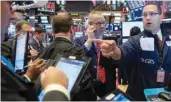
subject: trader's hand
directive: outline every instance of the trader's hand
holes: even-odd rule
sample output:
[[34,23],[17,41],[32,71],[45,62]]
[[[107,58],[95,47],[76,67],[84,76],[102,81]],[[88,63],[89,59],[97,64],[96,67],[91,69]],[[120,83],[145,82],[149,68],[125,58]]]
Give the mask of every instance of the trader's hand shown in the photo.
[[93,39],[93,42],[101,44],[100,45],[101,51],[103,56],[107,57],[108,59],[110,57],[116,60],[119,60],[121,57],[121,52],[119,48],[117,46],[115,41],[111,40],[107,40]]
[[68,85],[68,79],[66,75],[65,76],[64,72],[60,71],[58,68],[54,67],[50,67],[44,71],[41,75],[41,86],[42,84],[43,88],[46,88],[48,85],[53,84],[59,84],[63,86],[67,89]]
[[94,39],[94,34],[96,30],[96,27],[92,25],[89,25],[87,29],[86,30],[86,34],[88,39],[87,40],[88,43],[92,43],[92,39]]
[[31,55],[31,57],[37,57],[39,53],[37,50],[33,49],[29,50],[29,51]]
[[45,66],[46,62],[42,59],[37,59],[31,63],[30,68],[29,66],[25,74],[25,75],[31,79],[32,81],[32,79],[36,79],[40,74],[43,70]]

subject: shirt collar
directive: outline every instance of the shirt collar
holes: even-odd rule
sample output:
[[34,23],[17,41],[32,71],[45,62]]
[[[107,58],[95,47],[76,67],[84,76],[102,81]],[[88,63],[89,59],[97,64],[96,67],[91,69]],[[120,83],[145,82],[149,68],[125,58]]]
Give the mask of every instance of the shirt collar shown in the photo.
[[40,42],[33,36],[33,37],[36,41],[38,43]]
[[56,36],[54,37],[59,37],[64,38],[70,41],[71,41],[68,37],[62,36]]
[[162,41],[162,37],[161,28],[157,33],[158,36],[161,41]]

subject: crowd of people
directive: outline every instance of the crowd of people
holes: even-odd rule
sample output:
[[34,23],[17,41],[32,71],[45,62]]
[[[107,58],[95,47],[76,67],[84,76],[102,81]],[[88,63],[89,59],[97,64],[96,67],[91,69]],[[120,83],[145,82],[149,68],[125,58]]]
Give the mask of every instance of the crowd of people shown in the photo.
[[[119,46],[112,40],[102,40],[105,29],[105,18],[99,10],[95,9],[90,12],[87,21],[86,30],[84,36],[73,40],[73,18],[66,12],[59,12],[52,20],[52,32],[55,37],[53,41],[46,47],[43,46],[42,41],[45,31],[40,28],[33,29],[32,25],[26,21],[20,21],[15,24],[16,37],[25,32],[33,32],[33,38],[29,40],[28,63],[32,63],[31,64],[23,75],[16,73],[12,64],[13,48],[16,39],[4,41],[7,30],[11,19],[17,19],[14,12],[11,8],[12,1],[1,1],[1,101],[37,101],[38,99],[39,90],[38,86],[44,89],[43,101],[66,101],[70,100],[77,101],[95,101],[116,89],[116,75],[115,64],[122,65],[121,71],[126,71],[128,74],[129,85],[126,93],[135,100],[140,101],[145,101],[146,99],[143,92],[145,88],[157,88],[167,86],[169,79],[169,75],[171,72],[171,47],[167,43],[171,38],[170,31],[161,25],[163,17],[162,14],[161,9],[158,5],[151,3],[145,5],[142,12],[144,31],[140,32],[140,28],[136,27],[132,28],[130,32],[131,36],[128,41]],[[71,98],[67,89],[69,80],[64,72],[60,71],[59,69],[52,66],[45,68],[46,60],[51,59],[55,59],[58,54],[64,54],[78,56],[86,56],[91,58],[91,61],[79,85],[80,88],[76,89],[74,97]],[[158,72],[162,70],[165,73],[161,80],[158,80]],[[146,59],[151,59],[154,63],[149,63]]]

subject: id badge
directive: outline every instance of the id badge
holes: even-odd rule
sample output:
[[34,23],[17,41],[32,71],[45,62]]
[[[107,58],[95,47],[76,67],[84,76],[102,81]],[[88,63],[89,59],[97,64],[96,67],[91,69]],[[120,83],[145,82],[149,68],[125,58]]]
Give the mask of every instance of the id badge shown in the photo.
[[164,81],[165,75],[165,71],[163,70],[158,70],[157,73],[157,82],[163,83]]

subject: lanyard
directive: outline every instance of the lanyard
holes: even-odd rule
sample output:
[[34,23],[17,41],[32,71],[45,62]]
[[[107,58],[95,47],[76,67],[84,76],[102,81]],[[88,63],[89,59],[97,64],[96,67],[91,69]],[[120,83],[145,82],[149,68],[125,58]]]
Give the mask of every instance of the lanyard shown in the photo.
[[13,72],[15,72],[15,68],[13,66],[10,61],[3,56],[1,56],[1,61],[6,67],[7,65],[7,68]]

